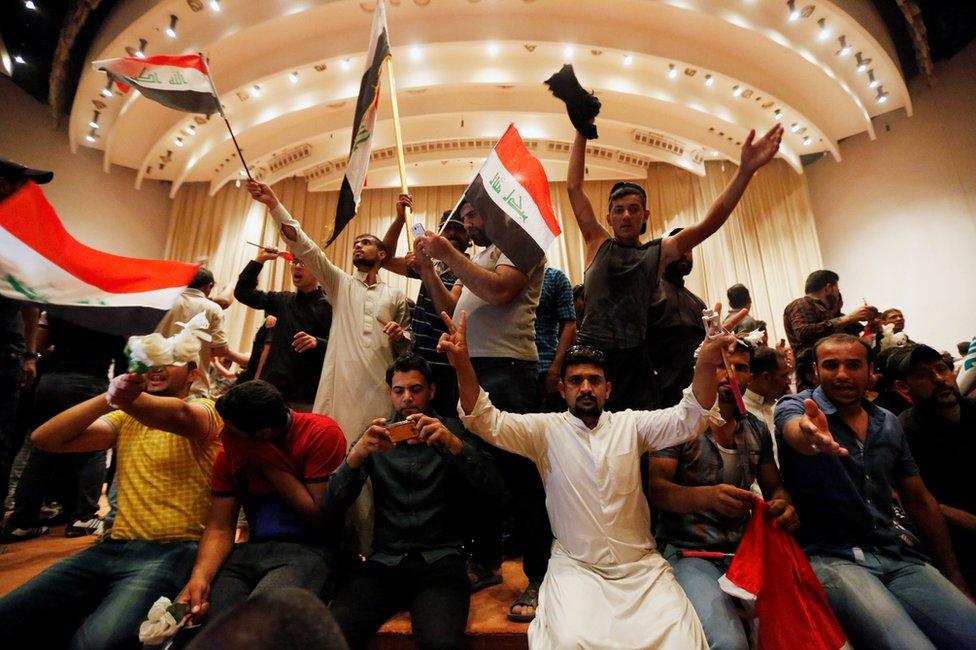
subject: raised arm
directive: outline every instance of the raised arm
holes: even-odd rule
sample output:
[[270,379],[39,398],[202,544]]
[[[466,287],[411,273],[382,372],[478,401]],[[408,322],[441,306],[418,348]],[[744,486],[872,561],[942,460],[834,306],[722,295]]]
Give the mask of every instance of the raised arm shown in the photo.
[[787,396],[777,404],[775,411],[776,427],[787,444],[802,455],[814,455],[822,453],[840,456],[848,456],[848,451],[835,441],[829,429],[829,424],[824,414],[813,399],[800,400],[794,396]]
[[258,279],[265,262],[274,260],[278,257],[278,253],[263,249],[259,249],[255,259],[247,264],[240,274],[234,288],[234,296],[236,300],[254,309],[267,309],[269,301],[269,292],[257,290]]
[[30,439],[35,446],[44,451],[59,453],[97,451],[111,448],[115,445],[117,436],[114,428],[107,422],[99,418],[115,410],[106,399],[106,394],[102,394],[74,406],[62,412],[35,429],[31,434]]
[[783,133],[783,126],[778,124],[773,127],[759,140],[755,140],[755,130],[751,130],[742,147],[739,167],[736,175],[710,208],[702,220],[671,237],[664,237],[661,246],[660,272],[670,263],[679,258],[716,232],[725,223],[740,200],[753,175],[773,158],[779,148]]
[[431,260],[424,250],[424,243],[422,239],[413,260],[413,266],[417,271],[437,311],[452,315],[459,299],[462,288],[459,283],[451,287],[446,286],[438,273]]
[[585,243],[587,265],[604,241],[610,238],[610,234],[597,218],[592,205],[583,188],[585,172],[585,160],[587,139],[577,131],[574,141],[569,161],[567,181],[567,189],[573,212]]
[[462,253],[454,248],[445,238],[428,231],[424,242],[419,248],[431,257],[439,259],[452,269],[462,284],[483,300],[493,305],[504,305],[517,297],[529,281],[529,276],[513,266],[501,264],[493,269],[487,269],[476,264]]
[[408,256],[397,257],[396,252],[400,234],[406,221],[406,207],[413,211],[412,197],[407,194],[400,194],[396,206],[396,214],[382,239],[383,244],[388,253],[388,255],[383,264],[383,268],[395,273],[406,276],[410,270],[408,249]]
[[151,395],[145,392],[145,375],[129,373],[113,378],[106,394],[106,400],[148,427],[161,430],[194,440],[207,440],[216,434],[217,423],[212,410],[200,403],[190,403],[178,397],[172,397]]

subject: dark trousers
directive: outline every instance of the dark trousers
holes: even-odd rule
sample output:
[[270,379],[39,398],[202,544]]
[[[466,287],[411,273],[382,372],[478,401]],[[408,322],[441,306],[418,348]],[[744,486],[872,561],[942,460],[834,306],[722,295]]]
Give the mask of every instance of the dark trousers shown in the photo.
[[410,554],[397,566],[388,566],[369,560],[349,575],[330,607],[352,650],[364,648],[380,627],[397,612],[405,608],[410,612],[412,628],[417,647],[433,649],[463,648],[470,601],[469,586],[463,556],[451,555],[428,565],[419,555]]
[[[507,512],[513,516],[516,527],[515,531],[522,541],[523,570],[531,581],[541,581],[545,574],[551,550],[552,532],[545,504],[545,494],[540,475],[534,463],[526,458],[490,446],[506,485],[508,496],[504,504],[479,502],[480,508],[473,508],[479,515],[476,521],[476,535],[471,547],[472,558],[483,564],[496,567],[501,561],[501,521]],[[499,358],[473,358],[472,362],[480,384],[489,393],[492,404],[505,412],[528,413],[536,411],[536,402],[538,374],[536,362]]]
[[[58,478],[73,475],[76,488],[68,491],[74,495],[70,521],[88,519],[96,515],[106,470],[106,452],[101,451],[65,454],[56,454],[42,451],[35,448],[31,452],[15,492],[15,510],[7,527],[25,527],[37,526],[38,511],[45,498],[52,495]],[[54,372],[42,374],[35,393],[32,420],[35,427],[73,406],[104,392],[108,383],[107,377],[77,372]]]
[[629,409],[640,410],[651,410],[659,407],[659,389],[646,346],[635,348],[606,351],[607,367],[606,377],[611,384],[611,392],[604,409],[613,412]]
[[0,489],[5,500],[10,477],[11,467],[23,441],[17,426],[17,413],[23,375],[21,355],[12,356],[8,354],[0,359]]

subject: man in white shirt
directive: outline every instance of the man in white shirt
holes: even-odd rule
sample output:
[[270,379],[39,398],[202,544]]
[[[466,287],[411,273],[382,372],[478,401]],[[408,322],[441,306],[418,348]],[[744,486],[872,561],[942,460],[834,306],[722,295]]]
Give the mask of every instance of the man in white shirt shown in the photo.
[[[516,414],[503,412],[494,407],[478,382],[468,354],[466,339],[466,315],[462,310],[457,324],[447,319],[450,331],[439,343],[457,372],[460,397],[459,413],[467,429],[496,446],[529,458],[539,469],[546,491],[546,504],[555,537],[549,567],[541,587],[537,612],[528,632],[531,648],[708,648],[696,614],[651,538],[649,507],[640,487],[640,454],[688,441],[704,432],[717,392],[717,367],[722,364],[722,348],[732,349],[736,341],[730,334],[706,339],[699,352],[693,382],[678,405],[657,411],[603,412],[603,407],[612,387],[605,379],[606,356],[598,350],[579,345],[569,351],[564,360],[560,390],[570,409],[566,413]],[[734,327],[738,318],[726,324]]]
[[786,357],[784,353],[776,349],[768,347],[758,347],[749,366],[752,378],[742,397],[747,410],[765,423],[770,432],[775,431],[775,424],[773,416],[773,409],[776,401],[790,390],[790,371]]

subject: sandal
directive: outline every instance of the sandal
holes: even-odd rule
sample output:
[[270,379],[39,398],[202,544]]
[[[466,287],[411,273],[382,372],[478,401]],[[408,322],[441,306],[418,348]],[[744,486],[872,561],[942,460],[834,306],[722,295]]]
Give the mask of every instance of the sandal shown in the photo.
[[536,610],[538,606],[538,598],[540,583],[531,581],[522,593],[512,604],[507,619],[513,622],[527,623],[531,622],[535,617],[535,613],[530,615],[522,614],[515,614],[513,610],[516,606],[531,607]]
[[502,583],[502,577],[500,573],[482,564],[472,561],[467,562],[467,573],[470,584],[470,592],[474,593],[481,590]]

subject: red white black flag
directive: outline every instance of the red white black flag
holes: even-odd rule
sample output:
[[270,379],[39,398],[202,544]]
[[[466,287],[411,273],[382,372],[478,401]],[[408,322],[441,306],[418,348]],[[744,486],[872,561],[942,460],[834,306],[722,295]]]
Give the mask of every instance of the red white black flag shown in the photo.
[[149,99],[179,111],[209,115],[220,110],[219,100],[214,93],[209,77],[206,64],[199,54],[175,56],[154,56],[146,58],[126,57],[92,62],[93,67],[106,72],[110,78],[116,82],[124,94],[132,87]]

